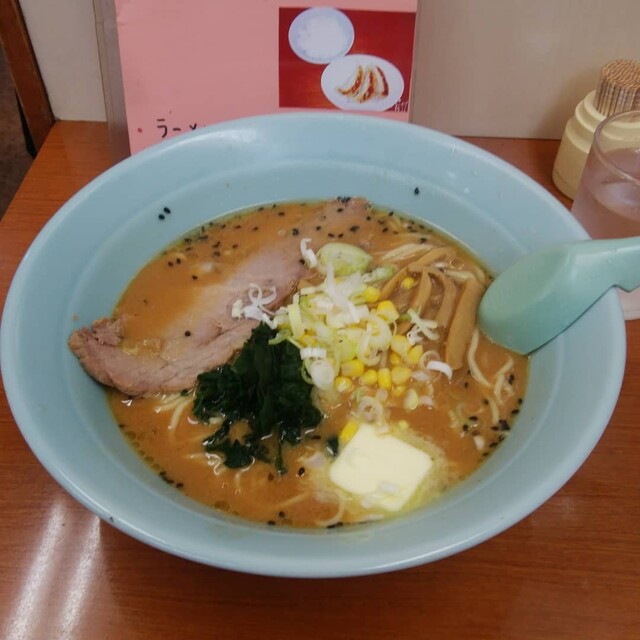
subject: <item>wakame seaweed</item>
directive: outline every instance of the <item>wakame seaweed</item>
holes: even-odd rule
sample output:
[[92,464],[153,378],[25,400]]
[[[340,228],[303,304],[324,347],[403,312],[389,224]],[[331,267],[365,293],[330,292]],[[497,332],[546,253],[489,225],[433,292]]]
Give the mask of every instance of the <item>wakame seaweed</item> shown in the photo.
[[[194,415],[203,422],[215,417],[223,416],[224,420],[220,428],[202,442],[206,452],[218,452],[224,455],[226,467],[235,468],[249,466],[255,459],[270,461],[263,439],[274,433],[277,439],[277,452],[273,461],[279,473],[285,473],[282,457],[283,443],[296,444],[301,442],[304,430],[318,426],[323,414],[313,405],[311,398],[312,385],[302,378],[302,362],[297,348],[287,341],[269,345],[276,332],[262,323],[256,327],[232,364],[226,364],[198,376],[193,409]],[[241,441],[230,437],[231,427],[240,420],[246,420],[251,431]]]

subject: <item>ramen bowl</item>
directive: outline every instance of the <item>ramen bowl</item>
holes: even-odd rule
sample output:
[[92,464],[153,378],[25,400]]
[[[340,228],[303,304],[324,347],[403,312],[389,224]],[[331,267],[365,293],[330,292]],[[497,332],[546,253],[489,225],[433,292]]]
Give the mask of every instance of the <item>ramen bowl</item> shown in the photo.
[[531,513],[566,483],[585,460],[604,431],[617,400],[625,365],[625,332],[616,292],[610,292],[564,333],[532,355],[528,389],[510,435],[477,471],[430,506],[381,522],[324,530],[304,530],[250,523],[196,503],[159,478],[123,438],[109,410],[104,390],[84,373],[65,343],[73,328],[110,313],[125,287],[142,266],[177,237],[213,218],[266,203],[360,195],[375,203],[422,219],[461,242],[493,271],[500,272],[522,255],[551,243],[585,239],[586,233],[557,200],[518,170],[474,146],[428,129],[366,116],[323,114],[285,114],[227,122],[164,142],[120,163],[92,182],[60,209],[35,240],[18,269],[7,298],[2,324],[1,361],[5,388],[15,419],[33,452],[53,477],[74,497],[108,523],[146,543],[173,554],[213,566],[265,575],[303,577],[351,576],[394,570],[434,561],[469,548],[500,533]]

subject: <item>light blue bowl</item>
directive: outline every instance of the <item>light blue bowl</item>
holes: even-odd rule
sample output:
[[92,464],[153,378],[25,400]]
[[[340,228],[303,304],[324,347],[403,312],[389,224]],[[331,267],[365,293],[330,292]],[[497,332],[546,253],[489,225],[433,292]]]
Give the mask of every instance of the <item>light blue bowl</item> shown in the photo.
[[[13,281],[4,310],[0,348],[5,389],[16,421],[33,452],[58,482],[84,505],[123,532],[170,553],[214,566],[268,575],[312,577],[341,576],[383,572],[433,561],[473,546],[515,524],[548,499],[574,474],[600,438],[616,403],[625,364],[625,331],[617,296],[611,291],[572,327],[532,357],[528,392],[512,434],[477,472],[431,507],[383,523],[325,531],[287,530],[242,522],[201,506],[163,482],[124,441],[111,416],[102,389],[85,374],[65,344],[71,330],[109,312],[136,271],[168,243],[199,224],[226,213],[266,202],[362,195],[377,204],[420,217],[461,240],[491,268],[500,271],[525,252],[556,242],[586,238],[585,232],[552,196],[510,165],[469,144],[423,128],[364,116],[321,114],[291,114],[254,118],[221,124],[157,145],[112,168],[77,194],[54,216],[29,249]],[[162,222],[157,217],[165,205],[173,212]]]

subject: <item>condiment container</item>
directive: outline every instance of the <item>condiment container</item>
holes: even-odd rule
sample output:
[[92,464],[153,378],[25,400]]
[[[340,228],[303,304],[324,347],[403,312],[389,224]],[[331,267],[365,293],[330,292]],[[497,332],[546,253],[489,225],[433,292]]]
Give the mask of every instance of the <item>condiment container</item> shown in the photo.
[[560,191],[571,199],[575,197],[580,180],[593,139],[595,129],[606,117],[622,112],[640,108],[640,62],[632,60],[616,60],[606,64],[601,71],[597,88],[586,96],[577,106],[565,129],[553,168],[552,179]]

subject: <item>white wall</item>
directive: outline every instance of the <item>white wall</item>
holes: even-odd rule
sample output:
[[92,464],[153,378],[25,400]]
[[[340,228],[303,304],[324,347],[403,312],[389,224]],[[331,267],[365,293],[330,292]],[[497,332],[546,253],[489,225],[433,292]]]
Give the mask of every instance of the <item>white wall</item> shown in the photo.
[[106,120],[92,0],[19,0],[55,117],[64,120]]
[[418,64],[414,79],[414,121],[455,135],[475,135],[552,138],[560,138],[566,122],[578,102],[597,85],[600,69],[606,62],[618,58],[640,59],[640,0],[422,0],[418,48]]
[[[579,100],[596,85],[599,67],[617,57],[640,58],[640,0],[421,0],[421,17],[414,88],[414,121],[457,135],[489,135],[523,137],[560,137],[565,123]],[[55,116],[60,119],[105,120],[105,113],[92,0],[20,0]],[[188,0],[174,0],[184,8]]]

